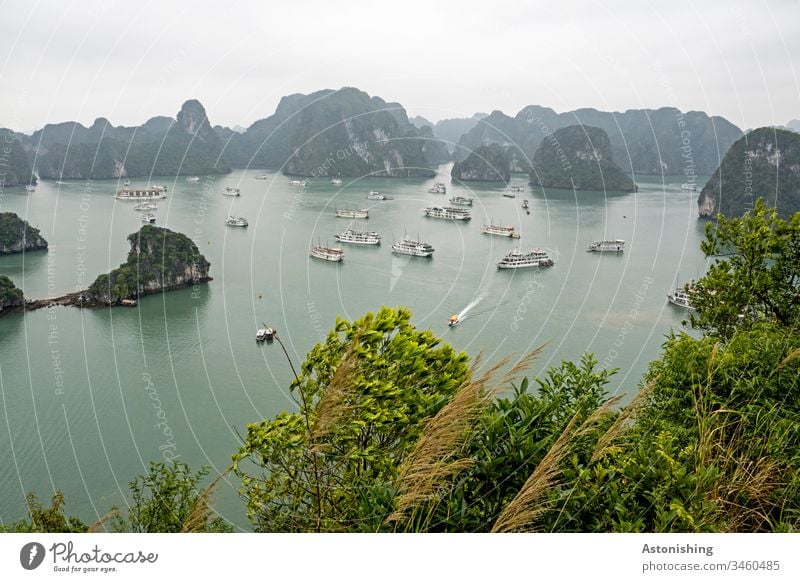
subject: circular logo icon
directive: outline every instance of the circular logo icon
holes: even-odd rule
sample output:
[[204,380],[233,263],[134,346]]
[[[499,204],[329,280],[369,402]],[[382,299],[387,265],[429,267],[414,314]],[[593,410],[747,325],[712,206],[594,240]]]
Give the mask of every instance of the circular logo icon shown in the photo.
[[29,542],[23,546],[20,552],[20,562],[23,568],[27,570],[33,570],[40,566],[45,557],[45,549],[43,545],[37,542]]

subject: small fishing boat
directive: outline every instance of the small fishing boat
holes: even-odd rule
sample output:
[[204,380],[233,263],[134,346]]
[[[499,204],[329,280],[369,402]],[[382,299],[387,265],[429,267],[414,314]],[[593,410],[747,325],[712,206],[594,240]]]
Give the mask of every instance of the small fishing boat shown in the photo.
[[307,181],[305,180],[292,180],[288,183],[293,186],[297,186],[303,188],[307,185]]
[[141,222],[144,223],[149,223],[151,224],[156,222],[156,217],[154,214],[150,213],[143,213],[141,216]]
[[590,252],[612,252],[619,253],[624,251],[626,241],[619,239],[612,240],[596,241],[590,244],[587,250]]
[[511,198],[516,198],[516,194],[513,192],[504,192],[503,195],[504,197]]
[[197,176],[191,176],[186,178],[186,182],[195,183],[199,182],[200,180],[201,179]]
[[276,330],[270,327],[265,325],[264,327],[258,329],[256,335],[256,342],[269,341],[273,341],[275,336]]
[[343,180],[340,178],[332,178],[331,180],[331,184],[334,185],[341,185],[343,184]]
[[135,299],[125,298],[127,299],[123,299],[120,301],[121,305],[128,307],[134,307],[137,305],[137,301]]
[[238,188],[226,187],[223,193],[223,195],[236,197],[240,196],[240,189]]
[[141,211],[158,210],[158,204],[150,201],[145,200],[138,203],[134,206],[134,210]]
[[524,209],[528,209],[529,207],[529,202],[526,198],[522,203],[522,208]]
[[256,175],[254,178],[258,180],[265,180],[269,179],[269,175],[267,174],[258,174],[260,175]]
[[246,218],[229,216],[224,223],[228,226],[237,227],[247,227],[249,223]]
[[29,184],[25,186],[25,190],[28,192],[34,192],[35,190],[35,186]]
[[392,198],[381,193],[377,191],[370,191],[367,196],[367,199],[372,200],[382,201],[387,200],[391,200]]

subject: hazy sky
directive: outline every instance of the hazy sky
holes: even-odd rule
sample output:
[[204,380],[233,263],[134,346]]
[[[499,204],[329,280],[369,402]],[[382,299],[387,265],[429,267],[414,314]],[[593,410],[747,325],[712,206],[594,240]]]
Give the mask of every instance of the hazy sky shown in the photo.
[[743,128],[782,123],[800,116],[800,2],[796,0],[662,0],[513,2],[504,0],[447,2],[407,1],[391,3],[295,0],[279,3],[263,1],[74,1],[0,0],[0,89],[0,125],[28,132],[47,122],[73,120],[88,124],[101,115],[116,124],[135,125],[154,115],[174,116],[184,100],[197,97],[205,106],[212,124],[245,126],[272,113],[281,95],[351,85],[405,106],[410,115],[422,115],[432,120],[500,109],[512,115],[527,104],[546,105],[560,112],[580,107],[619,110],[670,105],[722,115]]

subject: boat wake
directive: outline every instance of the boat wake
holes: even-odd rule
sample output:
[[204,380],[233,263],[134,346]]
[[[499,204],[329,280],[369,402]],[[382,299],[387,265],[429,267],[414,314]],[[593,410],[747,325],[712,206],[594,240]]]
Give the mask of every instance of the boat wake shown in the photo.
[[482,294],[477,296],[463,309],[458,313],[458,320],[463,321],[466,317],[468,313],[482,301],[486,297]]

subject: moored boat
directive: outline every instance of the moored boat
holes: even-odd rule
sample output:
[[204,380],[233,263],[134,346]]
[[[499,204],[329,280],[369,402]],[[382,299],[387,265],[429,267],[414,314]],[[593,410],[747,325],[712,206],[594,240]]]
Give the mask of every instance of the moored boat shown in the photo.
[[685,191],[695,192],[697,189],[695,184],[686,183],[681,185],[681,189]]
[[166,197],[166,188],[159,186],[152,186],[143,188],[135,187],[123,188],[116,193],[116,198],[122,200],[132,199],[135,200],[162,199]]
[[338,242],[365,245],[379,245],[381,241],[381,235],[376,232],[355,231],[351,229],[349,229],[339,234],[336,234],[335,237]]
[[240,196],[240,189],[238,188],[226,187],[224,191],[223,190],[223,195],[236,197]]
[[276,330],[270,327],[265,325],[264,327],[258,329],[256,335],[256,342],[268,341],[272,341],[275,336]]
[[620,239],[613,240],[605,240],[592,242],[587,249],[590,252],[613,252],[618,253],[624,251],[625,241]]
[[141,222],[144,223],[151,223],[151,224],[156,222],[156,217],[154,214],[150,213],[143,213],[141,216]]
[[336,217],[341,218],[358,218],[369,219],[369,209],[353,209],[345,208],[343,209],[336,209]]
[[516,198],[516,194],[513,192],[504,192],[503,195],[505,197],[512,198]]
[[367,199],[372,200],[382,201],[387,200],[391,200],[391,197],[389,197],[377,191],[370,191],[367,196]]
[[403,239],[392,244],[392,250],[394,253],[420,257],[430,257],[434,254],[434,249],[430,244],[417,240]]
[[292,180],[288,183],[293,186],[305,187],[307,185],[307,181],[305,180]]
[[247,227],[249,223],[246,218],[242,217],[237,217],[229,216],[224,223],[228,226],[239,227]]
[[28,192],[34,192],[36,187],[30,184],[25,186],[25,190]]
[[463,221],[471,219],[471,211],[463,208],[445,207],[432,206],[424,209],[425,214],[427,217],[447,220],[458,220]]
[[498,264],[498,269],[511,269],[541,267],[550,267],[554,265],[553,261],[543,249],[536,248],[526,252],[516,249],[509,252]]
[[691,300],[691,295],[694,289],[691,283],[681,287],[676,288],[674,292],[667,295],[667,299],[671,304],[690,310],[695,310]]
[[448,199],[451,204],[462,206],[472,206],[474,199],[472,198],[460,196],[455,196]]
[[482,233],[497,236],[503,236],[513,238],[519,238],[520,235],[513,226],[509,226],[489,224],[484,224],[481,231]]
[[332,247],[327,247],[320,245],[315,245],[310,248],[309,254],[311,257],[333,262],[339,262],[343,261],[344,253],[341,249]]
[[446,194],[447,190],[446,185],[441,182],[435,182],[433,186],[427,190],[429,193]]
[[197,176],[191,176],[186,178],[186,182],[195,183],[199,182],[200,180],[201,179]]
[[528,209],[529,207],[529,201],[526,199],[524,199],[522,203],[522,208],[524,209]]

